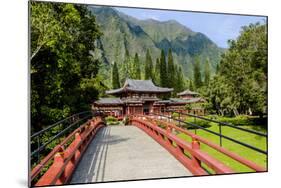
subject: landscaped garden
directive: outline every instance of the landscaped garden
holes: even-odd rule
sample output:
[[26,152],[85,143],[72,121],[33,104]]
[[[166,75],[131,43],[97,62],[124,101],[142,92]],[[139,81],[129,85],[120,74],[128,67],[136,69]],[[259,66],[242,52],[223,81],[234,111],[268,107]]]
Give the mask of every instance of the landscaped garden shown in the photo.
[[[262,119],[257,117],[244,116],[230,117],[210,116],[206,116],[207,118],[211,118],[221,122],[227,122],[237,126],[252,130],[267,133],[266,119]],[[230,137],[234,139],[248,144],[263,150],[267,150],[267,141],[266,137],[259,136],[254,134],[235,129],[235,128],[224,126],[222,126],[222,134],[226,136]],[[266,167],[267,165],[267,156],[258,152],[223,138],[222,139],[222,147],[223,147],[243,157],[252,161],[261,166]],[[204,144],[201,145],[202,150],[206,152],[220,161],[221,161],[230,167],[237,172],[248,172],[252,170],[221,153],[215,150]],[[202,120],[189,117],[185,120],[186,122],[195,123],[219,134],[219,127],[217,123],[209,122]],[[189,130],[204,138],[208,139],[210,141],[219,145],[220,144],[220,140],[219,136],[213,134],[208,132],[201,129],[195,129],[188,126]],[[178,136],[183,139],[189,142],[191,141],[191,138],[182,133],[179,133]]]

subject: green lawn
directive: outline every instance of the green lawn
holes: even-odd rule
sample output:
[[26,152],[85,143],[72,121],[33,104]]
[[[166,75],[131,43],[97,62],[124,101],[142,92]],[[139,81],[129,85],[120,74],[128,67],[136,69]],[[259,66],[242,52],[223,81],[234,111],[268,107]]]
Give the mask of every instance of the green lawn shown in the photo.
[[[251,145],[261,149],[266,150],[267,145],[266,138],[264,137],[241,131],[230,127],[222,126],[222,134],[240,141]],[[227,149],[238,154],[243,157],[252,161],[264,167],[266,167],[267,158],[266,155],[257,152],[228,140],[222,138],[222,146]],[[237,172],[250,172],[254,171],[241,164],[204,144],[201,144],[201,148],[215,158],[221,161],[230,167]],[[219,137],[210,133],[206,132],[207,131],[197,129],[197,135],[207,139],[219,145]],[[263,132],[267,132],[265,128],[259,128],[263,126],[253,125],[243,125],[243,128],[254,130],[258,130]],[[210,127],[206,128],[218,133],[220,128],[214,123],[209,123]],[[178,136],[183,139],[189,142],[191,141],[190,137],[189,137],[182,133],[178,134]],[[195,132],[195,130],[191,130],[189,131]]]

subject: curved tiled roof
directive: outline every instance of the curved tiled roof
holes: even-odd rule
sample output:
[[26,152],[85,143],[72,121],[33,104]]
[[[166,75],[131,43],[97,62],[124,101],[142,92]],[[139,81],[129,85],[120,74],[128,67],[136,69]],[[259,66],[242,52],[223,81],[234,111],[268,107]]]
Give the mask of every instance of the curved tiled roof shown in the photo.
[[97,104],[113,104],[111,105],[115,104],[118,105],[119,104],[123,104],[123,101],[119,98],[101,98],[98,100],[94,102]]
[[153,93],[151,92],[161,93],[165,93],[172,92],[173,90],[173,88],[167,88],[155,86],[153,82],[150,80],[140,80],[126,79],[126,80],[122,88],[106,91],[106,94],[116,94],[121,93],[127,91],[147,92]]
[[173,98],[168,99],[170,100],[162,100],[156,102],[158,103],[162,103],[177,104],[186,104],[193,103],[202,102],[206,102],[206,100],[200,97],[197,98],[187,99]]
[[199,93],[192,91],[191,91],[187,89],[187,90],[184,91],[177,94],[178,96],[185,95],[189,95],[187,94],[192,95],[199,95]]

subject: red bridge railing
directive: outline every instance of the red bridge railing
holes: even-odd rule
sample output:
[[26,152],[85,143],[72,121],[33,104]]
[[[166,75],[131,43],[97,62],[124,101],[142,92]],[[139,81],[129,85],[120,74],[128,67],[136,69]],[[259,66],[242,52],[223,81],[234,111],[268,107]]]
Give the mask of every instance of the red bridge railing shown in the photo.
[[[76,166],[81,158],[81,157],[87,148],[89,144],[99,129],[105,125],[104,121],[99,117],[97,117],[90,120],[86,123],[81,126],[74,131],[68,136],[47,155],[39,164],[32,169],[31,176],[31,181],[35,187],[36,186],[59,185],[64,184],[69,182],[74,171]],[[38,177],[45,167],[51,163],[51,165],[48,169],[43,175],[42,177]],[[34,180],[37,178],[39,180]]]
[[[130,123],[138,127],[144,131],[155,140],[165,148],[173,155],[188,169],[195,175],[207,175],[208,173],[202,165],[205,164],[209,168],[213,170],[215,174],[220,174],[235,173],[232,169],[220,161],[219,161],[200,149],[200,143],[203,143],[225,155],[226,155],[238,162],[247,166],[253,170],[259,172],[266,171],[266,169],[230,151],[199,136],[194,134],[191,132],[176,126],[171,123],[151,118],[148,116],[144,116],[140,117],[130,117]],[[192,138],[192,142],[190,143],[184,141],[172,133],[176,130],[183,133]],[[159,123],[165,127],[165,129],[158,126]]]

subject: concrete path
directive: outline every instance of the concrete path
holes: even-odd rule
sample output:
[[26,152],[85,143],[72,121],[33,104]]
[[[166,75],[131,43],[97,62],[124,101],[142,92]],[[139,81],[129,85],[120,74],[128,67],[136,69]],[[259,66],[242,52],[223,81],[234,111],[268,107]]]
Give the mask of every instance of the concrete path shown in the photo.
[[132,180],[141,179],[187,176],[192,176],[192,174],[165,149],[145,133],[136,127],[132,126],[108,126],[101,129],[90,144],[74,173],[71,182],[72,183],[102,182],[109,181]]

